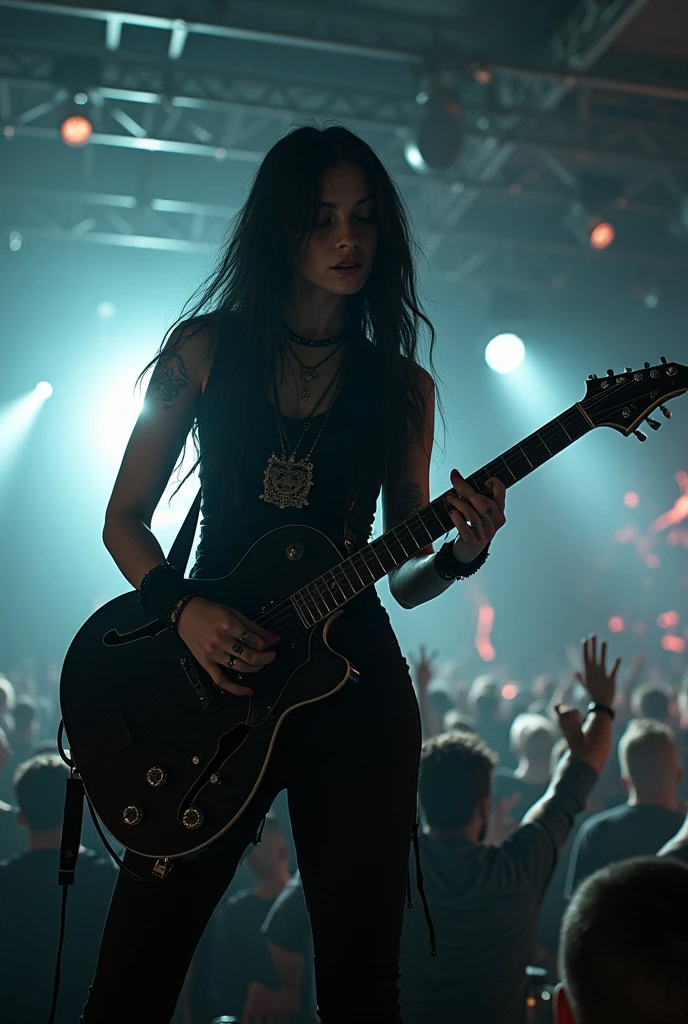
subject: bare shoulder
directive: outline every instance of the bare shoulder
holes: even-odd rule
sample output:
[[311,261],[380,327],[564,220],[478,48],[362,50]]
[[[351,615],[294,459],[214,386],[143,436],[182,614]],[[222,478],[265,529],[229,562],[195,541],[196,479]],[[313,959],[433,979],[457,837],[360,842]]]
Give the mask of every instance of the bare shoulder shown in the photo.
[[169,403],[185,389],[190,388],[194,391],[203,394],[213,362],[216,347],[217,331],[213,320],[209,317],[197,317],[180,324],[172,331],[156,363],[150,384],[151,388],[165,403]]

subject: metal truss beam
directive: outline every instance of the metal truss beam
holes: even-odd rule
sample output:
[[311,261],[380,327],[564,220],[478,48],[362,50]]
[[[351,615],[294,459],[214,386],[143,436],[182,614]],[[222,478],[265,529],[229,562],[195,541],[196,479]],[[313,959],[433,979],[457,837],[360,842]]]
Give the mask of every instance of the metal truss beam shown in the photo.
[[[338,117],[351,124],[386,135],[390,153],[399,149],[399,140],[408,136],[415,109],[412,100],[382,91],[342,91],[307,80],[276,80],[268,76],[247,76],[178,65],[171,76],[163,65],[110,59],[102,69],[102,82],[89,91],[96,108],[94,145],[109,145],[213,156],[217,147],[231,148],[234,159],[244,159],[237,135],[237,115],[245,115],[244,132],[249,122],[254,138],[260,126],[255,116],[265,118],[266,136],[296,116]],[[558,111],[520,111],[510,116],[506,125],[502,107],[483,106],[463,111],[467,143],[504,164],[503,153],[520,148],[550,150],[575,162],[586,160],[671,167],[688,163],[688,119],[596,115],[578,116]],[[59,107],[68,93],[52,80],[52,58],[48,55],[0,48],[0,118],[8,135],[35,134],[57,138]],[[472,173],[470,159],[456,174],[474,182],[488,182],[497,174]],[[146,117],[152,129],[141,124],[143,107],[157,108]]]
[[[120,47],[122,28],[129,26],[154,30],[168,34],[168,59],[177,61],[183,54],[188,36],[195,35],[270,45],[406,64],[419,64],[425,61],[420,48],[431,46],[436,36],[436,27],[432,19],[405,16],[400,13],[392,20],[378,12],[374,14],[358,11],[355,19],[343,17],[341,12],[320,10],[315,18],[312,11],[306,14],[306,23],[317,22],[321,31],[317,33],[281,31],[270,31],[248,23],[242,24],[233,10],[233,24],[213,18],[197,20],[199,7],[209,11],[209,5],[186,1],[175,4],[178,12],[177,17],[162,17],[155,13],[146,13],[146,9],[155,7],[144,0],[138,4],[140,11],[129,11],[85,4],[40,2],[36,0],[0,0],[0,8],[28,10],[40,14],[103,22],[105,46],[113,53]],[[294,4],[278,6],[262,2],[259,19],[264,25],[282,21],[296,23],[300,12]],[[379,45],[355,42],[362,35],[379,41]],[[391,42],[395,39],[406,48],[397,50]],[[443,33],[449,41],[451,31]]]
[[[218,238],[237,209],[230,206],[157,198],[143,204],[133,195],[65,190],[0,187],[0,232],[18,231],[24,241],[41,239],[203,255],[216,251]],[[688,267],[688,257],[684,259],[657,254],[610,249],[602,254],[571,244],[483,232],[461,233],[452,236],[450,259],[443,266],[430,269],[429,280],[459,285],[510,287],[517,290],[548,292],[619,292],[630,296],[659,285],[667,291],[681,295]]]
[[[647,4],[649,0],[579,0],[578,5],[551,39],[539,63],[546,68],[554,68],[560,71],[585,72],[605,52],[623,29]],[[565,78],[556,82],[522,76],[500,75],[496,81],[498,100],[505,109],[547,111],[555,108],[576,84],[574,78]],[[506,142],[497,148],[483,145],[478,148],[468,167],[469,175],[482,181],[489,181],[495,178],[513,154],[513,143]],[[479,195],[475,190],[467,190],[446,213],[446,226],[455,227]],[[445,236],[439,232],[432,238],[430,252],[437,251]]]

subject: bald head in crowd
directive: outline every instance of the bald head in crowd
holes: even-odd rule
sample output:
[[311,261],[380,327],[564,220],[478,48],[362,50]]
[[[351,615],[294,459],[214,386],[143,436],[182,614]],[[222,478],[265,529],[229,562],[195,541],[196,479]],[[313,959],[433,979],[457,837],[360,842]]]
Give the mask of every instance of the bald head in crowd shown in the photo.
[[635,719],[630,722],[619,743],[618,752],[623,786],[628,790],[630,802],[642,804],[649,803],[675,809],[677,805],[679,784],[683,775],[678,748],[674,734],[670,727],[651,719]]

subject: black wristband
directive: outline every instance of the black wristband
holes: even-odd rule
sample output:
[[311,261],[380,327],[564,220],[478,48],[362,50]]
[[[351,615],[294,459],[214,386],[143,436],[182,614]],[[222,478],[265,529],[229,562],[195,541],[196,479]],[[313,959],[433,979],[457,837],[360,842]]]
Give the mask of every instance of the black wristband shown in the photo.
[[449,541],[442,546],[435,555],[434,563],[435,569],[441,578],[447,581],[468,578],[477,572],[484,564],[489,554],[489,543],[476,559],[468,563],[462,563],[453,556],[453,541]]
[[182,598],[195,590],[192,581],[185,579],[182,572],[169,562],[164,562],[154,568],[143,577],[138,593],[138,600],[141,607],[151,612],[162,622],[168,625],[168,615],[173,606]]
[[612,721],[615,717],[615,711],[609,706],[590,701],[587,708],[587,715],[599,711],[608,715]]

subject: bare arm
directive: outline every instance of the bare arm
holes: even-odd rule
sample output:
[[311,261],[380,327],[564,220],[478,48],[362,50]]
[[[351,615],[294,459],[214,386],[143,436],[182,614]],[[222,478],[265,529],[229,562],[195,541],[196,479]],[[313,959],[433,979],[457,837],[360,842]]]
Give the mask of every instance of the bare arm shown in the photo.
[[146,394],[143,408],[129,440],[107,508],[103,533],[104,544],[127,580],[136,588],[149,570],[165,560],[165,555],[150,528],[152,517],[171,475],[195,417],[202,386],[202,375],[210,350],[210,339],[207,329],[182,325],[173,332],[168,346],[181,337],[182,341],[178,351],[167,355],[165,349],[156,364]]
[[[399,480],[385,482],[382,491],[384,531],[390,530],[429,503],[429,470],[434,431],[434,383],[430,374],[419,368],[421,384],[426,400],[426,411],[423,444],[417,443],[408,451],[405,471]],[[430,543],[389,574],[390,593],[403,608],[412,608],[431,599],[448,588],[452,583],[441,579],[434,568],[434,546]]]

